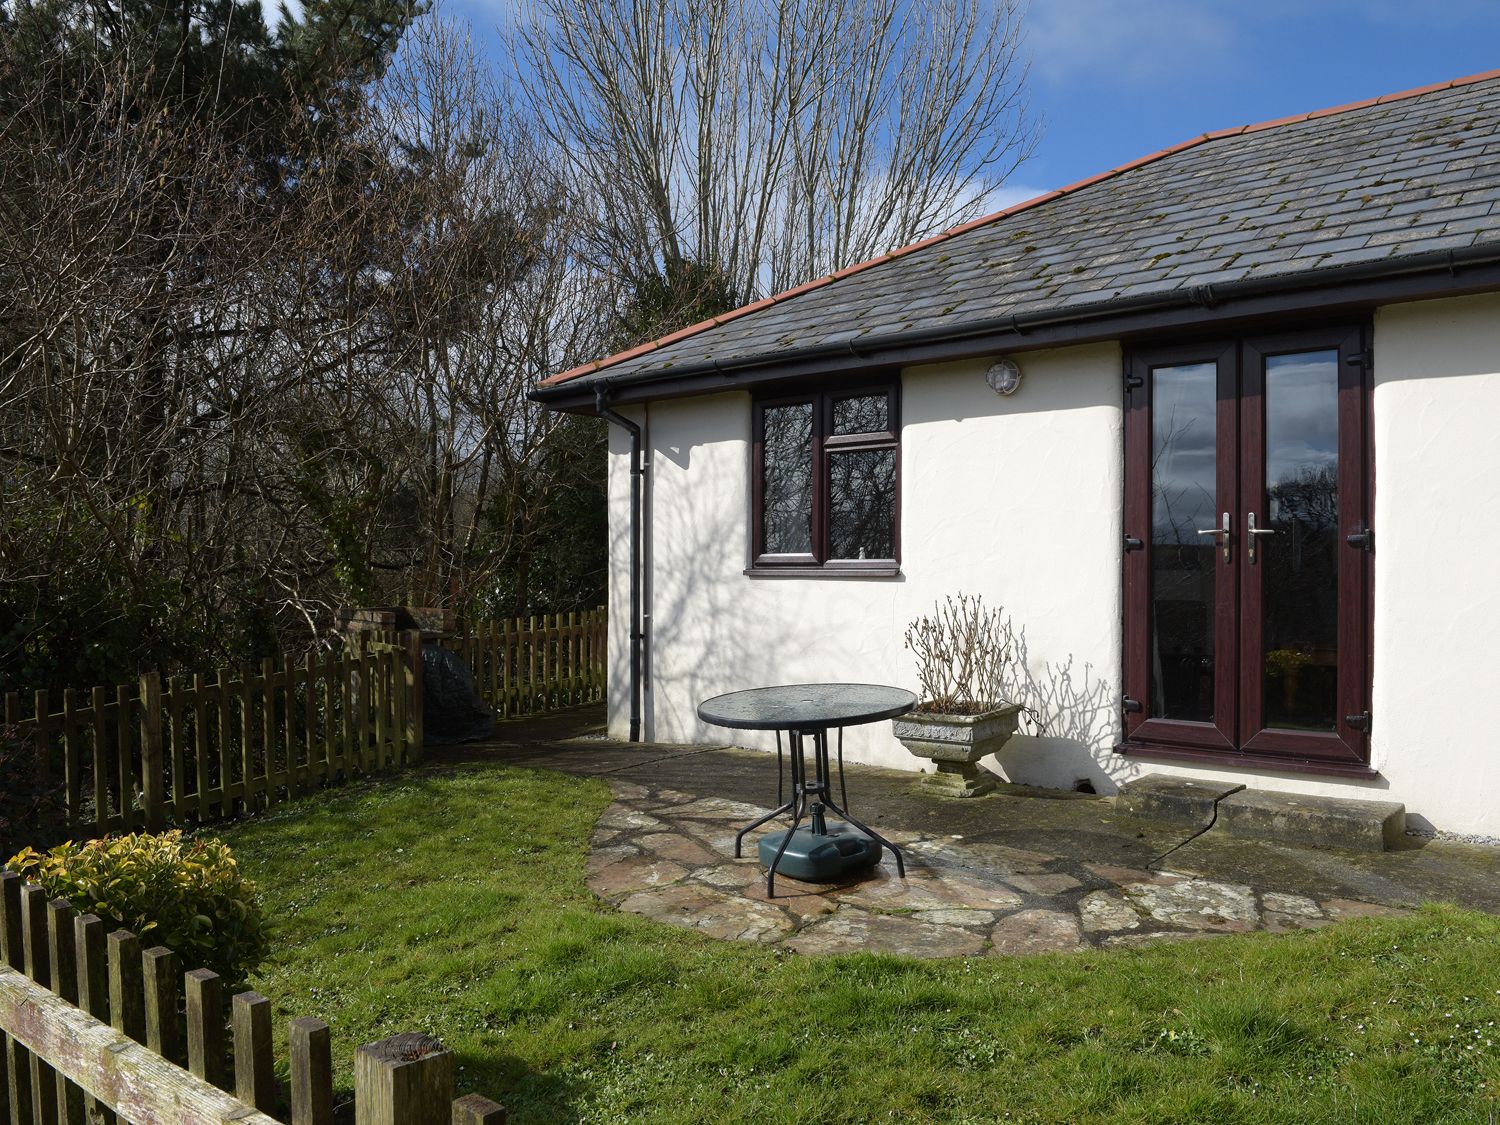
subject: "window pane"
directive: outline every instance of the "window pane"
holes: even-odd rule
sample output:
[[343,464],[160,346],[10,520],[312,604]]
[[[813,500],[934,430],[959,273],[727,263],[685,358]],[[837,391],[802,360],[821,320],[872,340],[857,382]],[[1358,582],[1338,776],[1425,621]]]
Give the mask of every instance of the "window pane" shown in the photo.
[[829,454],[829,521],[830,559],[894,559],[894,525],[896,452],[892,449]]
[[886,432],[890,429],[888,415],[888,395],[882,394],[868,395],[838,399],[833,404],[833,434],[842,435]]
[[1151,566],[1152,606],[1151,715],[1160,718],[1207,722],[1214,719],[1216,566],[1219,538],[1197,531],[1220,526],[1216,492],[1216,364],[1206,363],[1154,369],[1152,376],[1152,523]]
[[1337,713],[1338,564],[1338,353],[1331,350],[1269,357],[1265,369],[1265,454],[1268,509],[1262,512],[1262,527],[1274,531],[1255,544],[1263,570],[1264,723],[1271,727],[1334,731]]
[[812,448],[814,409],[812,402],[765,408],[763,415],[763,549],[767,554],[812,554],[812,489],[813,481]]

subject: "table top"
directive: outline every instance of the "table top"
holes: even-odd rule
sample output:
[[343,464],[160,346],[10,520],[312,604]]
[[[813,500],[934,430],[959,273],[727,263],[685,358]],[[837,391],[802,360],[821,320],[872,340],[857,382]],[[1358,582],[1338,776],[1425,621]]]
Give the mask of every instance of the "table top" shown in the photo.
[[883,685],[826,683],[822,684],[799,684],[750,689],[717,696],[704,701],[698,707],[698,717],[711,724],[736,729],[814,730],[858,725],[898,716],[911,710],[917,704],[917,696],[910,691]]

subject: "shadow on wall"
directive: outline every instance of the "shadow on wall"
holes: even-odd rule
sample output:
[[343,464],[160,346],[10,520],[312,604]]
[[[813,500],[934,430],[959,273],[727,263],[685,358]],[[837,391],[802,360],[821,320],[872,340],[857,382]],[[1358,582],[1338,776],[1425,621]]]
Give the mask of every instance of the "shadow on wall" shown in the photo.
[[[669,439],[659,442],[660,422],[648,429],[652,470],[647,476],[644,604],[650,617],[643,675],[643,737],[648,741],[690,741],[702,735],[695,711],[697,702],[718,691],[729,678],[746,683],[768,682],[756,652],[748,651],[738,621],[743,610],[735,593],[739,584],[725,580],[729,563],[738,559],[744,513],[722,497],[737,496],[742,489],[718,487],[725,482],[713,479],[715,466],[705,447],[743,437],[742,412],[730,409],[700,412],[691,445]],[[655,507],[658,489],[671,487],[671,503]],[[672,699],[659,699],[655,685],[669,685]],[[668,475],[674,478],[669,485],[658,478]],[[678,662],[692,653],[686,667]]]
[[1030,661],[1025,627],[1017,630],[1018,681],[1012,687],[1013,698],[1043,716],[1044,728],[1036,735],[1018,734],[985,763],[1013,783],[1058,789],[1072,789],[1111,795],[1138,767],[1114,758],[1113,749],[1119,737],[1118,691],[1115,685],[1097,673],[1090,663],[1079,668],[1073,654],[1060,661],[1044,661],[1038,669]]
[[649,526],[646,604],[651,615],[643,730],[647,740],[733,742],[743,745],[773,745],[770,739],[700,724],[695,706],[708,696],[745,687],[795,682],[811,677],[855,680],[890,669],[892,647],[901,645],[892,617],[898,582],[846,580],[833,587],[791,579],[748,579],[742,574],[747,560],[748,507],[745,438],[749,430],[749,399],[685,413],[653,408],[651,422],[652,464],[647,493]]

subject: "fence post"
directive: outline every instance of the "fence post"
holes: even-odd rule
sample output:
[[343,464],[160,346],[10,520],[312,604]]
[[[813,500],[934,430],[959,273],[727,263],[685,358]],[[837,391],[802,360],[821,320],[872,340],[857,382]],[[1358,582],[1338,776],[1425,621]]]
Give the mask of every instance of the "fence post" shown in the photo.
[[419,1033],[403,1033],[358,1048],[355,1059],[355,1125],[451,1125],[454,1069],[453,1056],[438,1040]]
[[[108,972],[104,926],[103,921],[91,913],[74,917],[74,954],[77,973],[78,1007],[101,1022],[109,1022],[108,997]],[[85,1116],[88,1121],[110,1122],[112,1118],[105,1107],[101,1106],[92,1095],[86,1095],[84,1100]]]
[[162,734],[161,697],[160,673],[152,672],[140,676],[142,786],[147,831],[158,832],[165,827],[165,770]]
[[224,1028],[221,978],[211,970],[198,969],[185,973],[188,1068],[195,1076],[221,1089],[226,1088],[224,1069]]
[[146,1043],[143,966],[139,940],[134,934],[122,929],[108,935],[109,1002],[111,1025],[118,1031],[139,1043]]
[[[48,945],[48,904],[45,890],[40,886],[29,884],[22,887],[22,914],[25,975],[42,988],[53,989],[54,979]],[[30,1060],[30,1097],[37,1125],[51,1125],[58,1120],[57,1075],[41,1054],[32,1053]]]
[[[25,973],[24,940],[21,891],[24,880],[16,873],[0,870],[0,960],[17,971]],[[29,1053],[8,1034],[0,1038],[0,1051],[4,1054],[6,1091],[4,1100],[9,1104],[10,1112],[5,1119],[15,1125],[32,1125]]]
[[147,1044],[155,1053],[180,1066],[183,1061],[181,1057],[177,1019],[181,971],[177,955],[167,947],[159,946],[147,950],[142,954],[145,983],[145,1012],[147,1032]]
[[424,673],[422,636],[419,630],[410,630],[403,634],[407,713],[407,728],[406,733],[408,761],[413,764],[421,763],[424,751]]
[[275,1112],[278,1098],[274,1071],[270,1001],[254,992],[235,994],[232,1000],[232,1024],[234,1048],[235,1096],[241,1101],[266,1112]]
[[291,1022],[289,1034],[290,1044],[291,1125],[332,1125],[333,1112],[331,1044],[329,1025],[322,1021],[310,1018],[299,1018]]
[[[75,912],[65,899],[59,898],[47,903],[47,946],[53,974],[52,991],[68,1002],[78,1004],[79,996],[74,929]],[[57,1072],[54,1078],[59,1119],[66,1125],[82,1125],[85,1119],[85,1103],[82,1089]]]

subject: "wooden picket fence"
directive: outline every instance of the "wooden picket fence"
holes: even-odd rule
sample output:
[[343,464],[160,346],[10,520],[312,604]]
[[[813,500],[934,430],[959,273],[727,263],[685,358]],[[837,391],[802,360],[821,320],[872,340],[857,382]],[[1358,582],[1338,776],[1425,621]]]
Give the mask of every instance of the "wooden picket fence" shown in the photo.
[[464,626],[442,643],[457,654],[472,668],[481,697],[504,719],[603,700],[606,675],[607,610],[602,607],[584,612],[487,621]]
[[[330,1029],[322,1020],[303,1018],[290,1021],[289,1088],[276,1081],[270,1000],[250,991],[234,995],[226,1015],[221,978],[208,969],[181,972],[176,953],[162,946],[142,950],[138,937],[122,929],[106,936],[104,923],[93,914],[77,915],[65,899],[48,901],[44,890],[7,871],[0,874],[0,1121],[20,1125],[76,1125],[98,1121],[135,1125],[332,1125],[335,1110]],[[401,1034],[358,1048],[355,1057],[355,1125],[503,1125],[507,1115],[500,1105],[475,1094],[453,1101],[454,1057],[436,1040],[421,1034]]]
[[48,748],[43,758],[60,772],[71,832],[93,835],[144,828],[155,831],[170,823],[200,823],[272,806],[323,785],[419,762],[422,748],[421,639],[413,630],[388,643],[355,636],[340,652],[264,661],[259,670],[224,670],[163,681],[156,673],[141,676],[138,684],[63,693],[60,710],[45,690],[34,693],[28,715],[18,692],[4,696],[4,722]]

